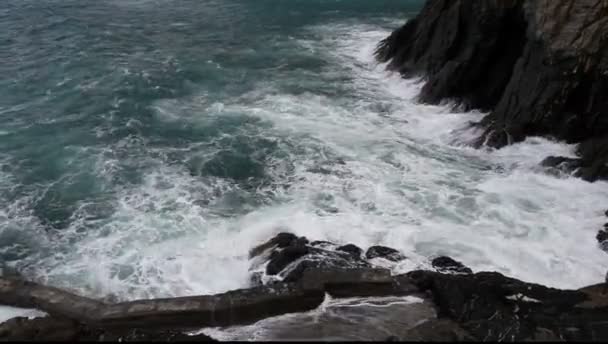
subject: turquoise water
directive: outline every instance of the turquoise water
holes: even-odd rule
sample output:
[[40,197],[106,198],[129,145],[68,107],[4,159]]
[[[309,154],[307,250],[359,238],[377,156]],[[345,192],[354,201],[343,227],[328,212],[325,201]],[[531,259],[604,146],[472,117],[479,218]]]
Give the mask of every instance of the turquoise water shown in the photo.
[[[247,249],[282,229],[302,235],[361,245],[383,244],[400,248],[413,258],[405,268],[421,265],[428,256],[447,253],[478,269],[494,269],[539,282],[569,286],[601,279],[606,267],[605,257],[595,246],[593,233],[602,220],[597,204],[607,204],[608,192],[580,181],[548,175],[531,167],[550,153],[571,154],[572,147],[538,139],[500,152],[475,151],[458,145],[455,131],[482,114],[457,114],[445,107],[417,105],[413,100],[419,84],[386,74],[370,55],[376,43],[416,13],[423,2],[411,0],[178,0],[19,0],[2,1],[0,8],[0,259],[29,277],[90,295],[124,299],[218,292],[247,285]],[[575,192],[575,202],[564,201],[564,194]]]

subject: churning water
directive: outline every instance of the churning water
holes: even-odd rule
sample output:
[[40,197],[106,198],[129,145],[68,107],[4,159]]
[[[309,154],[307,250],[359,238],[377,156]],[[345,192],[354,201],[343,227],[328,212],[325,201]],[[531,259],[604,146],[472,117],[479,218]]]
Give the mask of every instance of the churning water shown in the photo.
[[129,299],[213,293],[248,286],[248,249],[282,230],[316,239],[367,246],[379,244],[401,249],[410,259],[394,268],[398,272],[424,266],[430,257],[441,254],[454,257],[476,270],[495,270],[517,278],[558,287],[573,288],[602,281],[608,261],[594,239],[608,201],[608,185],[548,174],[536,165],[550,154],[572,155],[574,147],[537,138],[496,151],[472,149],[463,144],[475,134],[466,129],[468,121],[481,119],[483,113],[461,113],[448,106],[427,106],[414,101],[421,83],[387,73],[371,56],[375,45],[417,11],[422,2],[409,0],[99,0],[10,0],[0,3],[0,260],[28,277],[90,296]]

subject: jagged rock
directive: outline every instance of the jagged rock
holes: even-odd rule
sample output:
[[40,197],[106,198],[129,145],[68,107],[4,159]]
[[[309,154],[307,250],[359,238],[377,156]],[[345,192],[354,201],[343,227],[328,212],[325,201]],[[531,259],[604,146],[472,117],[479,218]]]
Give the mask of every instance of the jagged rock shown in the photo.
[[577,152],[581,159],[580,177],[590,181],[608,178],[608,113],[608,25],[608,2],[595,0],[511,0],[507,1],[441,0],[428,0],[419,15],[394,32],[379,44],[376,54],[380,61],[390,61],[389,68],[401,72],[404,76],[424,75],[427,81],[420,94],[421,102],[438,103],[445,99],[455,99],[468,108],[477,108],[490,112],[479,124],[486,132],[474,143],[499,148],[530,136],[547,136],[579,144]]
[[284,282],[294,282],[299,281],[305,271],[310,269],[327,268],[351,269],[358,268],[368,268],[372,266],[367,262],[362,260],[358,257],[354,257],[351,253],[329,250],[325,250],[317,248],[309,248],[308,253],[290,266],[285,268],[281,273]]
[[291,233],[279,233],[274,237],[266,242],[251,249],[249,255],[250,258],[256,257],[260,255],[264,252],[274,247],[283,248],[287,247],[292,245],[299,240],[303,242],[307,239],[303,238],[299,238],[295,235]]
[[603,285],[591,287],[575,291],[554,289],[509,278],[497,273],[487,272],[464,275],[443,274],[429,271],[414,271],[406,274],[420,289],[430,292],[437,308],[439,317],[451,319],[477,340],[492,341],[512,341],[535,340],[542,338],[560,338],[566,340],[583,340],[604,341],[608,339],[608,297],[601,293]]
[[288,265],[292,263],[298,259],[310,253],[310,248],[305,245],[295,245],[293,246],[287,247],[279,251],[275,251],[271,254],[269,263],[266,268],[266,273],[269,275],[274,275],[278,274],[285,269]]
[[[340,248],[332,249],[335,245],[331,243],[322,241],[315,241],[309,244],[309,240],[303,237],[299,238],[292,234],[286,234],[282,233],[251,251],[260,255],[264,252],[270,252],[266,269],[266,274],[270,276],[278,275],[286,282],[296,282],[300,280],[305,270],[316,268],[363,268],[372,266],[369,263],[361,259],[360,255],[355,254],[359,248],[353,245],[346,245]],[[257,283],[261,279],[255,278],[253,281]]]
[[346,252],[351,254],[354,258],[359,259],[360,259],[363,253],[363,250],[357,246],[353,244],[346,244],[348,245],[341,246],[337,248],[336,249],[336,250]]
[[437,271],[445,273],[462,273],[469,274],[473,271],[460,262],[453,259],[445,256],[441,256],[436,258],[432,260],[431,264]]
[[556,156],[551,156],[546,158],[541,162],[541,166],[548,167],[570,174],[574,174],[583,166],[582,159],[569,158]]
[[397,250],[388,247],[382,246],[371,246],[367,251],[365,255],[367,259],[379,258],[383,258],[392,261],[397,262],[403,260],[407,258]]

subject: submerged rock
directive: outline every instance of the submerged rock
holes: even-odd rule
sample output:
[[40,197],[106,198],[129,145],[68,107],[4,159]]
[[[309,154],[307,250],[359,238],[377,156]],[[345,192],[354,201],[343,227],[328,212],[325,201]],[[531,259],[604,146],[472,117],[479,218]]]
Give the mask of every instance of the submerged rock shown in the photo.
[[389,68],[408,76],[424,75],[427,81],[421,91],[420,101],[436,104],[446,99],[455,99],[467,108],[481,109],[490,113],[478,124],[486,130],[474,144],[499,148],[532,136],[546,136],[580,144],[577,151],[582,160],[567,162],[580,165],[579,176],[590,181],[608,178],[608,96],[608,30],[608,2],[592,0],[512,0],[508,1],[428,0],[419,15],[394,32],[379,44],[376,54],[379,61],[390,61]]

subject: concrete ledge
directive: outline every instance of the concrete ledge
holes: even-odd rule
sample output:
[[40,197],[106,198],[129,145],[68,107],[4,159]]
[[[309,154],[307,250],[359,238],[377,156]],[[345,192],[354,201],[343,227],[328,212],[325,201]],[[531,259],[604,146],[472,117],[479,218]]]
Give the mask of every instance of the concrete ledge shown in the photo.
[[0,278],[0,304],[18,307],[39,309],[52,315],[56,315],[65,317],[88,323],[98,321],[100,312],[106,305],[103,303],[89,298],[83,297],[52,287],[43,286],[33,282],[15,279]]
[[271,287],[261,287],[233,291],[217,295],[134,301],[107,306],[101,313],[101,325],[108,326],[128,327],[155,326],[171,326],[178,325],[183,327],[198,326],[208,326],[212,327],[250,324],[265,318],[288,313],[303,312],[317,308],[324,301],[324,292],[320,290],[304,290],[293,285],[282,284]]
[[283,314],[308,311],[317,308],[323,301],[326,292],[335,297],[374,296],[395,296],[413,294],[418,291],[406,276],[392,277],[389,270],[383,269],[310,269],[304,272],[302,280],[298,283],[279,283],[272,285],[232,291],[223,294],[162,299],[140,300],[109,305],[92,299],[75,295],[59,289],[21,280],[0,277],[0,304],[13,306],[39,309],[52,315],[102,327],[154,328],[161,327],[218,327],[250,324],[266,318]]

